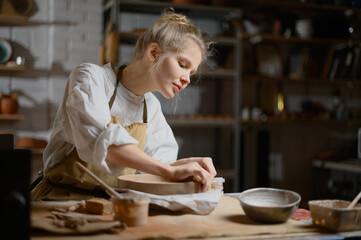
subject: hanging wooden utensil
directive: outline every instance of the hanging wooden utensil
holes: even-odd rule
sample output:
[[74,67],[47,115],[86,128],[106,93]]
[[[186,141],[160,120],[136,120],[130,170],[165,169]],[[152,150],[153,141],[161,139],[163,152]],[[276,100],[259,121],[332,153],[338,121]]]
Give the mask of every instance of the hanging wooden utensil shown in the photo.
[[350,204],[347,208],[349,209],[354,208],[354,207],[359,200],[360,200],[361,196],[361,190],[359,193]]

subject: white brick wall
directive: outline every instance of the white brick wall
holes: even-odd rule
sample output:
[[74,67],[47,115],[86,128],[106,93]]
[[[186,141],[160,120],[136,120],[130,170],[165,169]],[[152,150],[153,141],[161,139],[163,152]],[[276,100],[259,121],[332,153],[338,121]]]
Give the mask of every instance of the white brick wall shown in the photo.
[[98,50],[102,40],[102,0],[34,0],[37,10],[35,14],[28,19],[31,21],[40,21],[45,23],[37,26],[15,27],[0,27],[0,37],[5,38],[19,45],[35,59],[33,63],[33,68],[25,73],[18,74],[11,76],[0,75],[0,91],[6,93],[13,91],[20,92],[19,102],[20,106],[19,113],[23,114],[27,117],[23,121],[7,122],[0,122],[0,130],[14,130],[17,137],[27,136],[44,138],[43,137],[48,135],[50,128],[63,94],[69,72],[77,65],[83,62],[87,62],[98,63]]

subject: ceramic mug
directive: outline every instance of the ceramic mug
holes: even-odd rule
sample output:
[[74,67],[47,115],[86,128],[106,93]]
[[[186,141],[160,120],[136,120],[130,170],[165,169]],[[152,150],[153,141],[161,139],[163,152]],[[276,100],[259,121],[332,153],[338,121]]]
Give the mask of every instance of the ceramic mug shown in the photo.
[[300,19],[296,21],[295,27],[295,31],[297,35],[301,38],[308,38],[312,37],[313,33],[312,19]]

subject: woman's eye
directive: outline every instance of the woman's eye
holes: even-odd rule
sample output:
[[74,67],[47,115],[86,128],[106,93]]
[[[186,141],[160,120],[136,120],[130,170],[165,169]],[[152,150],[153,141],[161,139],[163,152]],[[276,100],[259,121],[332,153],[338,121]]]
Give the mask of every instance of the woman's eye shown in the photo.
[[185,64],[183,62],[179,62],[179,66],[183,68],[185,67]]

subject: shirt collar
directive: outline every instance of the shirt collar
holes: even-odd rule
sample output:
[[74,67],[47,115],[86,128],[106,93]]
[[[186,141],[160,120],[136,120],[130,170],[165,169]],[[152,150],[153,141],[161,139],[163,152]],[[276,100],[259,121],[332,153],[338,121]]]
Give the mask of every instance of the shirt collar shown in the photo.
[[[119,82],[117,91],[117,95],[119,95],[123,96],[126,100],[136,104],[142,103],[144,99],[144,95],[140,96],[138,96],[134,94],[126,88],[125,88],[121,82]],[[104,65],[104,68],[109,79],[112,85],[115,86],[116,84],[116,75],[113,70],[111,64],[112,63],[108,63]]]

